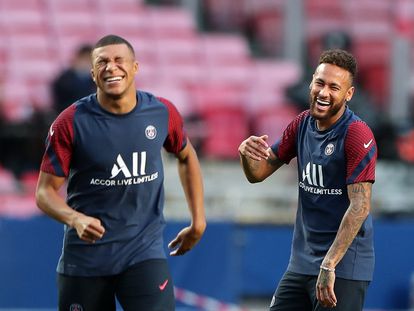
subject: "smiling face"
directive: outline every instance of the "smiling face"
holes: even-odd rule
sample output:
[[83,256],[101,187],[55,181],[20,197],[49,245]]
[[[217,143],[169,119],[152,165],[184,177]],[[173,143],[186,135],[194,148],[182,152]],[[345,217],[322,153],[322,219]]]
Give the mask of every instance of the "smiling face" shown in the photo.
[[92,53],[92,67],[91,74],[98,88],[98,96],[108,97],[115,100],[120,99],[129,94],[130,95],[135,97],[135,75],[138,70],[138,64],[136,61],[133,53],[126,44],[112,44],[94,49]]
[[342,115],[346,107],[346,102],[350,101],[353,95],[354,91],[351,74],[346,70],[338,66],[326,63],[322,63],[317,68],[314,74],[310,87],[310,113],[317,121],[317,125],[320,130],[325,130],[335,123]]

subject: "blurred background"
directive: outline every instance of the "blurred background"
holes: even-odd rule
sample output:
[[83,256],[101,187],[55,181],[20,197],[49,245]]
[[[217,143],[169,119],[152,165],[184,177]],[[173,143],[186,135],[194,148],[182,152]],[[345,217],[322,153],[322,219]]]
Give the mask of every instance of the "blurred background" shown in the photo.
[[[178,310],[266,310],[279,279],[287,266],[297,197],[296,163],[284,167],[268,180],[258,185],[251,185],[245,180],[238,162],[237,146],[250,135],[268,134],[273,142],[293,117],[308,106],[308,86],[320,53],[324,48],[341,47],[354,53],[359,63],[357,91],[349,106],[370,125],[377,139],[379,154],[373,197],[373,211],[375,226],[376,267],[374,279],[367,293],[366,310],[414,310],[414,197],[412,193],[414,186],[414,83],[413,75],[414,0],[61,0],[0,0],[0,171],[0,310],[54,310],[56,305],[55,268],[60,252],[63,227],[40,213],[34,203],[34,190],[48,128],[58,113],[77,99],[95,90],[89,76],[89,49],[101,36],[111,33],[123,36],[134,46],[140,67],[136,82],[138,88],[171,99],[185,118],[187,131],[200,156],[205,181],[206,209],[209,224],[203,239],[195,249],[183,257],[169,259],[175,283]],[[166,188],[165,213],[168,223],[165,234],[166,243],[189,221],[181,186],[177,184],[175,160],[165,154]]]

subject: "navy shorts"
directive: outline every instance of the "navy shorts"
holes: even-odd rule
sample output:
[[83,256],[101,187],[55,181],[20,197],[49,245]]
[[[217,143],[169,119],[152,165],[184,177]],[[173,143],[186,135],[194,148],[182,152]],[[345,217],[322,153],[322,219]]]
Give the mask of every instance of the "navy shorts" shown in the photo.
[[166,259],[152,259],[134,265],[118,275],[97,277],[83,277],[58,274],[57,278],[58,288],[58,303],[60,311],[116,311],[116,298],[124,311],[134,311],[138,310],[155,311],[171,311],[175,310],[175,302],[173,286]]
[[276,290],[269,308],[270,311],[321,311],[325,310],[342,311],[362,311],[365,297],[366,291],[370,282],[366,281],[359,281],[336,278],[334,287],[334,291],[337,299],[337,304],[335,308],[325,308],[320,305],[316,298],[316,286],[317,276],[304,275],[293,273],[288,271],[283,276]]

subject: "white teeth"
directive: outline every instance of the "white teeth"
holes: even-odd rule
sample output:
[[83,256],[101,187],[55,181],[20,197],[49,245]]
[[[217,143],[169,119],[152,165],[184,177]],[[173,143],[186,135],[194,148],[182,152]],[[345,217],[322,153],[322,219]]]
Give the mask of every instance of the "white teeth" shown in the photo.
[[122,77],[110,77],[112,78],[107,78],[106,81],[109,82],[119,81],[122,80]]
[[317,102],[322,105],[326,105],[326,106],[330,105],[330,102],[324,101],[317,99]]

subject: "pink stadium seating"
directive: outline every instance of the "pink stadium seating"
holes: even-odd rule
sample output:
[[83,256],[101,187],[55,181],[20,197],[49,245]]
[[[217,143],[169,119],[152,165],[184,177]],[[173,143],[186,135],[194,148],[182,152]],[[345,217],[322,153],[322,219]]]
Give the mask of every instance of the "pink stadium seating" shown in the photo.
[[2,0],[0,4],[0,9],[7,12],[17,10],[31,10],[40,11],[44,9],[44,1],[42,0]]
[[103,31],[107,34],[111,33],[116,34],[138,42],[140,40],[154,40],[153,35],[154,32],[151,25],[151,17],[143,10],[139,10],[140,13],[133,11],[124,12],[120,11],[109,11],[101,10],[99,14],[100,18],[100,26]]
[[33,195],[21,195],[15,194],[13,195],[8,195],[0,196],[0,215],[7,217],[20,218],[28,218],[37,215],[41,214],[41,210],[37,208]]
[[237,65],[239,64],[244,65],[246,61],[250,60],[250,55],[249,48],[245,39],[241,35],[229,34],[218,34],[205,34],[201,35],[200,47],[202,55],[205,59],[204,61],[209,65],[213,64],[222,65],[230,65],[232,64]]
[[6,121],[13,123],[14,122],[21,122],[19,121],[29,118],[33,111],[33,108],[29,100],[30,96],[29,89],[23,81],[19,80],[12,80],[10,77],[8,80],[3,82],[2,89],[2,101],[0,105],[0,112]]
[[[172,37],[168,38],[161,38],[157,40],[153,40],[153,45],[152,49],[158,56],[161,65],[175,64],[176,65],[192,65],[196,64],[199,65],[202,60],[202,53],[200,47],[200,41],[195,32],[194,35],[190,37],[186,38],[176,38]],[[154,43],[156,46],[154,51]]]
[[0,193],[1,195],[8,194],[17,193],[17,182],[13,174],[8,170],[0,166]]
[[181,8],[167,7],[155,7],[153,8],[149,7],[145,14],[149,14],[152,32],[155,38],[169,38],[173,37],[178,38],[186,38],[194,36],[196,29],[196,25],[194,20],[190,12],[186,10]]
[[43,34],[47,33],[48,29],[47,18],[46,20],[45,16],[42,11],[31,9],[19,8],[14,9],[0,10],[0,24],[2,27],[2,31],[10,35],[17,35],[22,34],[26,35],[33,34]]
[[56,50],[48,35],[44,34],[21,34],[19,35],[14,35],[9,37],[6,48],[10,59],[17,59],[34,60],[32,61],[41,60],[49,60],[54,59],[56,54]]
[[114,14],[132,14],[139,15],[144,8],[144,4],[145,0],[119,0],[115,1],[111,0],[93,0],[93,6],[103,13],[107,15]]

